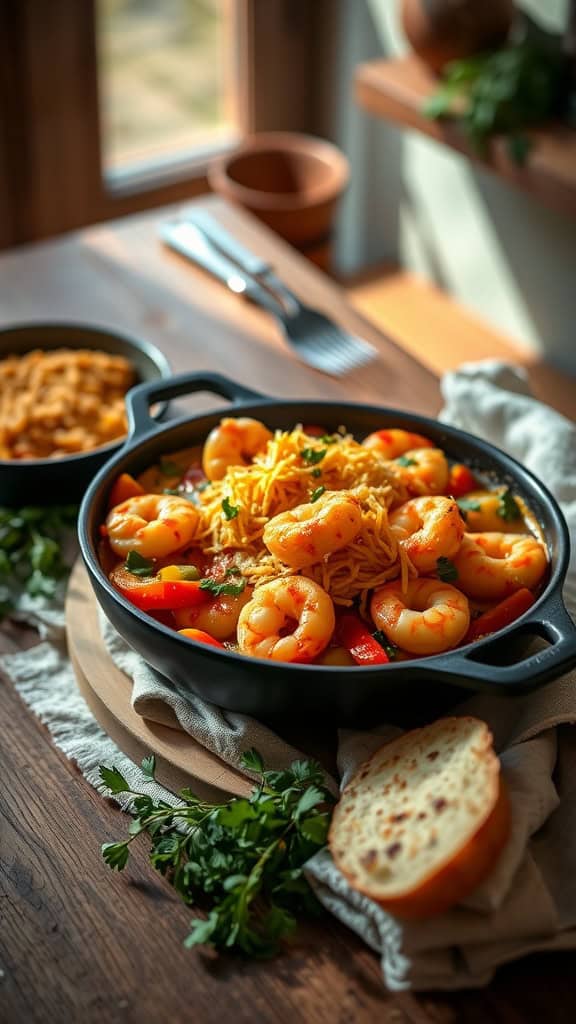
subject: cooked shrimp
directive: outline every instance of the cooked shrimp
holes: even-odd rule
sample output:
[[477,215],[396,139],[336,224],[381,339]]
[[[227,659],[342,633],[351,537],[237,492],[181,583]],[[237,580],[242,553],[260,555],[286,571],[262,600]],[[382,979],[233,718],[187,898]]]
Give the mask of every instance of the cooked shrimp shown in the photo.
[[406,593],[402,589],[399,581],[393,581],[376,590],[372,597],[370,609],[373,620],[393,644],[408,652],[421,655],[436,654],[453,648],[462,640],[468,629],[470,618],[468,601],[465,595],[449,584],[431,579],[417,579],[409,582]]
[[441,496],[428,496],[411,499],[390,514],[389,523],[392,532],[416,569],[422,574],[430,573],[436,570],[438,559],[442,557],[452,559],[459,549],[464,535],[465,527],[457,505],[454,499]]
[[365,447],[375,450],[383,455],[386,460],[395,459],[411,449],[418,449],[428,447],[433,447],[433,442],[421,435],[400,429],[394,428],[390,429],[377,431],[367,436],[362,442]]
[[410,494],[416,495],[441,494],[445,492],[449,476],[449,468],[445,453],[440,449],[431,447],[409,450],[397,460],[390,463],[396,475],[407,489]]
[[499,531],[474,534],[465,534],[461,547],[454,561],[458,574],[458,585],[468,596],[481,600],[499,600],[521,588],[533,589],[539,582],[544,574],[547,564],[547,554],[543,545],[532,534],[506,534]]
[[221,420],[220,424],[211,431],[205,442],[202,455],[202,467],[207,478],[211,481],[219,480],[224,477],[229,466],[248,465],[256,454],[264,449],[273,436],[272,432],[259,421],[248,417],[232,418],[228,417]]
[[292,568],[299,569],[321,561],[324,557],[344,547],[352,541],[361,528],[362,518],[359,500],[348,491],[330,491],[322,495],[317,501],[303,504],[275,516],[266,524],[263,534],[264,544],[273,555]]
[[131,551],[135,551],[145,558],[162,558],[187,545],[194,539],[201,522],[201,514],[198,508],[185,499],[171,495],[146,494],[131,498],[114,507],[110,512],[106,520],[107,537],[111,548],[117,555],[124,556]]
[[[510,519],[505,518],[502,514],[502,496],[507,488],[500,488],[494,491],[478,490],[469,492],[461,499],[462,509],[466,524],[466,533],[485,532],[518,533],[525,528],[521,513],[519,508],[517,517]],[[507,507],[513,511],[515,506],[513,504]]]
[[286,662],[310,662],[326,648],[334,631],[335,621],[334,607],[331,598],[316,582],[301,576],[274,579],[259,587],[248,604],[241,610],[237,631],[240,652],[252,656]]
[[252,598],[252,588],[247,587],[240,595],[231,595],[221,594],[206,604],[191,608],[177,609],[173,613],[178,629],[191,627],[203,630],[219,641],[226,640],[234,636],[241,610]]

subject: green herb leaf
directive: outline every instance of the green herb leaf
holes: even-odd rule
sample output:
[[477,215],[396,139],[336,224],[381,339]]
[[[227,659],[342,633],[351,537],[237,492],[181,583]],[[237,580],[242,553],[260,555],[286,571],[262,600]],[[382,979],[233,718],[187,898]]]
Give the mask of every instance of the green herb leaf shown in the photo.
[[500,518],[506,521],[513,521],[521,518],[521,511],[519,506],[511,491],[508,488],[499,495],[499,502],[497,512]]
[[463,519],[466,521],[467,517],[466,513],[469,511],[481,511],[481,507],[480,503],[477,499],[459,498],[455,499]]
[[453,582],[458,579],[458,571],[456,565],[449,559],[445,557],[441,557],[437,559],[437,577],[444,582]]
[[311,470],[311,476],[316,479],[320,478],[322,474],[322,470],[319,468],[315,468]]
[[337,443],[342,439],[336,434],[326,434],[321,436],[320,440],[323,444],[330,445]]
[[199,585],[200,589],[209,591],[215,596],[225,595],[234,596],[240,595],[244,590],[246,586],[246,580],[243,578],[236,583],[231,583],[219,582],[212,578],[207,577],[200,580]]
[[311,466],[315,466],[323,460],[327,452],[327,448],[321,449],[314,449],[309,447],[301,450],[300,454],[304,462]]
[[153,564],[150,560],[143,558],[137,551],[133,550],[128,553],[125,564],[126,570],[132,574],[138,577],[144,578],[156,575],[156,571]]
[[67,532],[76,522],[78,506],[50,506],[43,508],[26,506],[19,510],[0,508],[0,574],[6,581],[7,593],[0,593],[0,619],[11,611],[21,588],[33,596],[51,598],[55,594],[58,582],[67,575],[69,568],[64,559],[63,548]]
[[222,501],[221,506],[225,516],[226,520],[231,520],[237,517],[239,513],[239,508],[231,505],[229,498],[225,497]]
[[229,577],[230,576],[237,576],[241,575],[241,570],[236,566],[232,566],[227,568],[225,572],[225,576]]
[[326,488],[322,485],[313,490],[310,496],[310,502],[313,503],[317,501],[325,492]]
[[403,455],[394,460],[399,464],[404,467],[408,467],[413,466],[418,464],[417,460],[411,458],[405,455]]
[[381,630],[376,630],[371,635],[380,645],[384,650],[391,661],[396,659],[398,651],[398,647],[390,643],[385,633]]
[[294,815],[296,820],[300,818],[313,808],[324,801],[324,796],[323,792],[314,786],[310,786],[301,796],[296,806]]
[[260,774],[264,771],[264,763],[261,755],[254,747],[243,753],[241,760],[241,766],[247,770]]
[[128,783],[116,767],[109,768],[100,764],[99,771],[101,781],[109,788],[112,793],[130,792],[130,787]]
[[155,755],[150,755],[142,759],[141,768],[144,775],[153,780],[155,776]]
[[[129,845],[140,833],[147,832],[153,846],[148,857],[152,866],[169,880],[185,904],[208,906],[208,918],[193,921],[185,946],[208,944],[219,950],[235,949],[248,956],[267,957],[277,952],[281,941],[295,930],[297,914],[318,912],[318,903],[303,874],[303,863],[325,844],[330,820],[331,795],[324,789],[322,769],[315,761],[296,761],[284,771],[267,771],[260,755],[253,749],[244,753],[241,764],[261,777],[249,798],[233,798],[222,804],[207,804],[186,789],[181,792],[182,801],[176,808],[143,794],[136,794],[132,804],[134,815],[127,841],[103,845],[102,853],[106,863],[120,871],[127,863]],[[117,786],[122,785],[113,769],[101,768],[101,775]],[[152,773],[152,758],[144,759]]]
[[330,823],[330,815],[324,813],[305,818],[300,823],[300,832],[309,840],[319,846],[324,846],[326,842]]
[[119,842],[117,843],[106,843],[101,846],[101,850],[104,861],[111,869],[121,871],[126,865],[129,858],[129,850],[127,842]]

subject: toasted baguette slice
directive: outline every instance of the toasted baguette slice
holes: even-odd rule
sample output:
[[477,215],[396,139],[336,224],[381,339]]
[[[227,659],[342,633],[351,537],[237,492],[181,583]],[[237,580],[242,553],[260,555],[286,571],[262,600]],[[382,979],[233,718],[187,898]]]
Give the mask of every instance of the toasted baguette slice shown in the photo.
[[350,885],[399,918],[421,918],[442,912],[460,901],[479,884],[491,870],[510,833],[510,809],[497,758],[493,750],[491,734],[484,722],[468,717],[442,719],[429,726],[406,733],[379,749],[359,768],[344,791],[334,813],[328,841],[334,861]]

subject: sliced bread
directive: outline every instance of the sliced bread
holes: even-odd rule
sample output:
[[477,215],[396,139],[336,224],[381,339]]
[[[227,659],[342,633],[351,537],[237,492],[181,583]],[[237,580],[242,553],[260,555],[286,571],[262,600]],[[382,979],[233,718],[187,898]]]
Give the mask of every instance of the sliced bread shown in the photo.
[[356,772],[343,792],[332,819],[329,843],[334,862],[351,885],[399,918],[419,918],[439,914],[460,901],[488,875],[506,842],[510,827],[509,805],[490,731],[484,722],[470,717],[443,718],[426,727],[409,732],[378,749]]

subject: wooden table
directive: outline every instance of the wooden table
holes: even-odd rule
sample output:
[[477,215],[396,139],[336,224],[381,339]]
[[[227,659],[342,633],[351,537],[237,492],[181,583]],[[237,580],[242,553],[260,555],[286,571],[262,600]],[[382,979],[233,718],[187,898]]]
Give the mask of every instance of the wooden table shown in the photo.
[[[47,732],[22,703],[5,679],[0,687],[0,1020],[5,1024],[120,1022],[175,1024],[182,1022],[388,1022],[392,1024],[479,1022],[573,1021],[576,1003],[569,955],[537,956],[502,970],[492,985],[482,992],[423,996],[385,992],[377,959],[354,935],[331,918],[302,930],[294,947],[274,963],[259,964],[186,952],[181,945],[191,915],[161,878],[148,869],[144,844],[138,847],[125,874],[113,875],[101,862],[99,845],[124,833],[127,822],[114,806],[100,797],[54,746]],[[269,319],[161,247],[155,231],[164,211],[93,229],[66,239],[6,254],[0,258],[0,321],[63,318],[114,324],[162,346],[176,370],[217,370],[273,395],[354,399],[412,408],[432,414],[441,406],[436,377],[351,311],[339,288],[254,222],[212,200],[204,200],[251,245],[273,261],[298,292],[377,344],[379,362],[338,381],[301,366],[288,352]],[[30,631],[14,625],[0,636],[4,651],[33,643]]]

